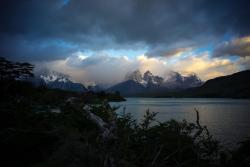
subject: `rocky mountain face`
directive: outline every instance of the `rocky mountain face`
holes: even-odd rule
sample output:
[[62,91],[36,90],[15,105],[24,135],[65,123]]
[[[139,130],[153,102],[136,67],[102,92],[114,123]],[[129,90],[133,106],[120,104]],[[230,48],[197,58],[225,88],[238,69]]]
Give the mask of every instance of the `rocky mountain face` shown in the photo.
[[132,96],[150,94],[157,94],[157,92],[179,90],[201,86],[203,83],[196,74],[193,73],[189,74],[183,75],[177,72],[171,72],[164,77],[165,78],[155,75],[153,75],[150,71],[146,71],[142,76],[141,71],[137,70],[131,73],[130,73],[125,76],[125,81],[122,82],[108,89],[108,91],[119,91],[122,95],[127,96]]
[[36,75],[35,78],[34,78],[30,81],[37,86],[45,85],[46,86],[49,88],[55,89],[59,89],[73,91],[80,92],[84,92],[88,91],[81,83],[77,83],[70,80],[70,77],[64,74],[58,72],[52,71],[46,71]]
[[147,71],[142,75],[140,71],[138,70],[135,71],[126,75],[125,77],[125,81],[126,81],[130,80],[140,84],[145,87],[148,87],[159,86],[163,83],[164,79],[158,76],[154,76],[150,71]]
[[173,71],[168,73],[166,78],[164,82],[163,81],[163,86],[168,88],[171,89],[184,89],[196,87],[201,86],[203,83],[199,77],[194,73],[185,74],[181,74],[177,72],[173,72]]
[[147,83],[147,87],[157,87],[161,86],[164,80],[163,78],[158,76],[154,76],[150,71],[146,71],[143,76],[143,80]]

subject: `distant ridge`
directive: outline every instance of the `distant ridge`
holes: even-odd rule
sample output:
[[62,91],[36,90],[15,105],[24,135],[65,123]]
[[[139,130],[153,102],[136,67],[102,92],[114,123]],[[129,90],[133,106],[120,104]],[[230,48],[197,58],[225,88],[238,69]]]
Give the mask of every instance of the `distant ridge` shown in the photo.
[[207,81],[201,86],[196,88],[188,89],[184,91],[174,94],[169,94],[169,96],[186,97],[216,97],[221,98],[219,97],[226,98],[250,98],[250,70],[246,70],[244,71],[238,72],[231,75],[224,76],[211,79]]

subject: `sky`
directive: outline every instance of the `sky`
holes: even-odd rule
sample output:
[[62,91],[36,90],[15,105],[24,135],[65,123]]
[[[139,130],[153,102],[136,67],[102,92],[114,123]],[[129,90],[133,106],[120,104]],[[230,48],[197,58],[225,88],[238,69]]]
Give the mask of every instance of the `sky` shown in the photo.
[[153,73],[164,77],[170,71],[176,71],[182,73],[195,72],[203,81],[219,76],[227,75],[250,68],[250,0],[244,0],[41,0],[0,0],[0,55],[12,61],[25,61],[36,65],[36,72],[44,68],[70,75],[74,81],[89,84],[93,83],[111,85],[122,81],[126,73],[139,69],[143,72],[149,70]]

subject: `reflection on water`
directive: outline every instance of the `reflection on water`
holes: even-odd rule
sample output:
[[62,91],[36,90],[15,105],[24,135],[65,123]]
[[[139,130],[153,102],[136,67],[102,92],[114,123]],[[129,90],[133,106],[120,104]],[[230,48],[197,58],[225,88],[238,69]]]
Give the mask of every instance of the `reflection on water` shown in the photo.
[[172,119],[175,119],[180,121],[184,119],[194,122],[196,119],[196,115],[194,111],[194,108],[198,109],[200,114],[200,120],[201,124],[206,125],[213,135],[224,144],[229,144],[238,142],[244,138],[250,135],[250,100],[234,99],[219,99],[197,98],[132,98],[127,98],[127,101],[123,102],[110,103],[114,106],[121,106],[118,112],[122,112],[124,106],[126,108],[126,112],[132,113],[134,117],[138,120],[142,119],[144,113],[147,108],[152,112],[158,112],[157,119],[159,121],[164,121]]

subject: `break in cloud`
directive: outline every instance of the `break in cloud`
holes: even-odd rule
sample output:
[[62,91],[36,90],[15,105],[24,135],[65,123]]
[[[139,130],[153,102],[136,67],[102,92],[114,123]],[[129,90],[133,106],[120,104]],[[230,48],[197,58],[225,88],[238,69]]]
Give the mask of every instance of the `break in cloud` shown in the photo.
[[[28,61],[34,63],[39,67],[45,66],[71,74],[75,79],[84,82],[91,80],[108,83],[117,82],[123,78],[123,74],[134,69],[151,70],[162,75],[168,70],[197,72],[205,80],[215,76],[229,74],[249,67],[249,48],[250,24],[249,20],[250,14],[250,2],[246,0],[174,0],[110,0],[106,2],[101,0],[0,0],[0,55],[15,61]],[[237,56],[233,60],[231,56]]]

